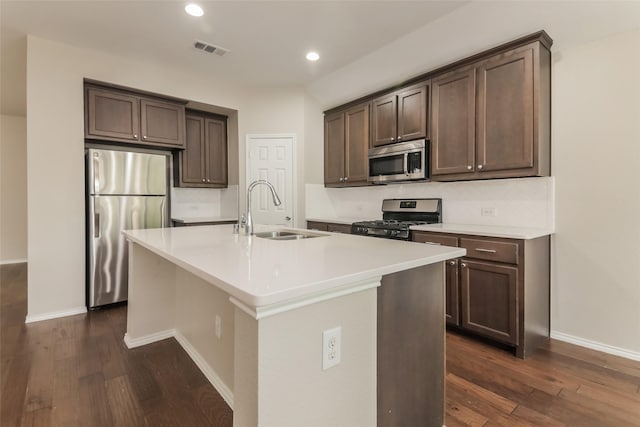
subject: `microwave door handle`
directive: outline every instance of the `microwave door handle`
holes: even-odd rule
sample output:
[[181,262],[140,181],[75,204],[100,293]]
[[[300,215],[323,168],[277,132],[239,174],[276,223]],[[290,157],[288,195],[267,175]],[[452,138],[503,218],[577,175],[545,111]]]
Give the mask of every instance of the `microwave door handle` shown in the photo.
[[408,154],[405,154],[403,157],[404,168],[404,172],[406,176],[409,176],[408,165]]

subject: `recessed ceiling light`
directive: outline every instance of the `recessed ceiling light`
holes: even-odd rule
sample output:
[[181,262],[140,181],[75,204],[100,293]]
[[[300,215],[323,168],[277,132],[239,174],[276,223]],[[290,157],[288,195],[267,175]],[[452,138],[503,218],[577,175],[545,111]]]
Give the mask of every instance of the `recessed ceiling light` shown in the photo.
[[320,57],[318,53],[311,51],[313,52],[308,52],[306,55],[306,59],[310,61],[317,61],[319,58]]
[[189,15],[197,17],[203,16],[204,13],[202,8],[199,5],[192,3],[185,5],[185,10]]

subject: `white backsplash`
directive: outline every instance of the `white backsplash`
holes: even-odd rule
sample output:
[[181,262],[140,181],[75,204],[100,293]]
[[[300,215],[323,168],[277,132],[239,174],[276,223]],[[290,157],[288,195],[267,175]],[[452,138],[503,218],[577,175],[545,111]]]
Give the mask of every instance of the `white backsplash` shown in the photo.
[[225,189],[175,188],[171,188],[171,216],[175,218],[225,217],[237,217],[238,207],[238,185],[232,185]]
[[[306,218],[353,217],[375,219],[381,218],[381,203],[384,198],[411,198],[438,197],[443,199],[443,223],[513,226],[519,227],[554,228],[555,184],[555,177],[541,177],[537,178],[525,178],[443,183],[439,182],[396,184],[382,186],[343,188],[326,188],[320,184],[306,184]],[[495,216],[481,215],[484,208],[494,209]]]

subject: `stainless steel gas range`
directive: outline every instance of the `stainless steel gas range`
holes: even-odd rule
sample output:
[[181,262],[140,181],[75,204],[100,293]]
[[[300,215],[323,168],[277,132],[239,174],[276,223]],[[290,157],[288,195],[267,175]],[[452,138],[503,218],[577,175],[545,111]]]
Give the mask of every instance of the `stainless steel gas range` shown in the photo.
[[364,235],[401,240],[410,240],[410,227],[416,225],[440,223],[442,214],[442,200],[439,198],[424,198],[420,199],[384,199],[382,204],[383,220],[354,222],[351,227],[351,234]]

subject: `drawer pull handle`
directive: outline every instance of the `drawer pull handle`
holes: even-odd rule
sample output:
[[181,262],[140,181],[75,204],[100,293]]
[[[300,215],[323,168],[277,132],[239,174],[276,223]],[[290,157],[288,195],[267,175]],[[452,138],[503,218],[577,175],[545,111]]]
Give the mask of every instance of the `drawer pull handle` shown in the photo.
[[481,252],[488,253],[492,253],[492,254],[497,252],[496,250],[490,249],[479,248],[475,248],[476,251]]
[[426,244],[435,245],[441,245],[441,243],[434,242],[428,241],[423,242]]

